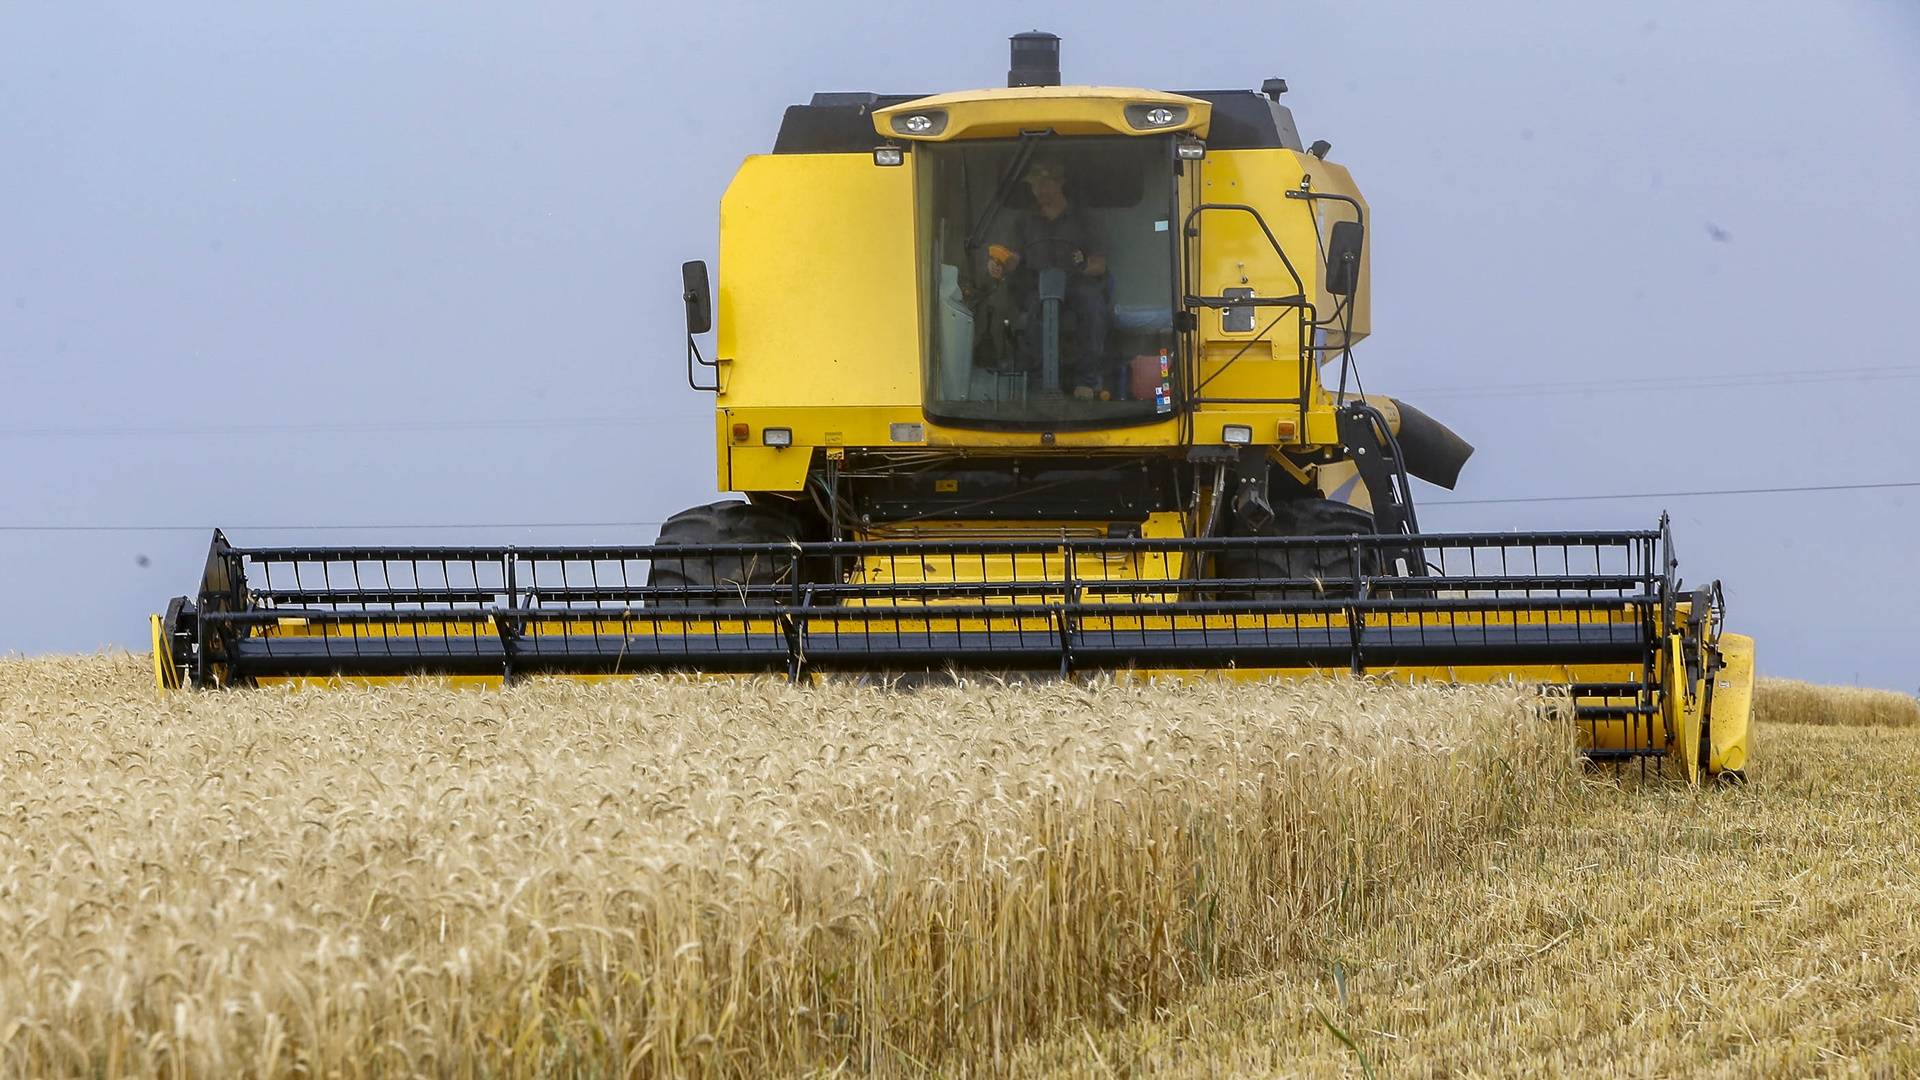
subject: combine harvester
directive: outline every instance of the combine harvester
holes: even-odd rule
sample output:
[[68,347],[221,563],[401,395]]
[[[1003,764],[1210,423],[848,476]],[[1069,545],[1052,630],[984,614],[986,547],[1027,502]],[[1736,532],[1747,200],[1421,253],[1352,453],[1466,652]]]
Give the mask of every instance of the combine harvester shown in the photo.
[[1401,401],[1358,393],[1351,349],[1370,331],[1365,205],[1347,170],[1300,141],[1277,78],[1254,90],[1172,92],[1059,84],[1059,39],[1035,32],[1014,37],[1009,87],[933,95],[821,94],[787,110],[772,153],[747,158],[722,200],[718,347],[707,361],[693,343],[713,323],[706,265],[684,264],[689,383],[715,394],[718,487],[747,496],[675,514],[650,547],[235,547],[216,532],[199,589],[154,619],[156,678],[167,688],[433,676],[498,681],[526,675],[613,676],[655,671],[814,674],[945,671],[1293,676],[1332,672],[1468,682],[1517,680],[1569,688],[1590,756],[1613,761],[1676,759],[1687,776],[1737,775],[1747,759],[1753,641],[1723,632],[1719,586],[1681,591],[1666,521],[1646,531],[1424,534],[1417,527],[1410,477],[1451,488],[1472,449],[1449,429]]

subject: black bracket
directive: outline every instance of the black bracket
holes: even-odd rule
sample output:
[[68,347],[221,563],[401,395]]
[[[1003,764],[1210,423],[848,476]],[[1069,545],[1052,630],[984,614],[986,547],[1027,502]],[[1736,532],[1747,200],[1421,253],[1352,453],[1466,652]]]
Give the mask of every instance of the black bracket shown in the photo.
[[1383,414],[1366,402],[1351,402],[1336,412],[1336,432],[1349,459],[1355,464],[1371,498],[1377,531],[1382,534],[1409,534],[1416,531],[1404,465],[1400,458]]
[[503,651],[502,674],[503,684],[511,684],[515,678],[514,664],[518,654],[518,646],[523,637],[522,620],[521,616],[502,611],[494,613],[493,622]]
[[514,678],[514,663],[518,654],[518,646],[523,636],[520,596],[517,581],[518,556],[514,548],[509,547],[502,554],[501,560],[505,587],[504,606],[495,610],[492,619],[503,652],[502,671],[502,684],[510,684]]
[[1711,726],[1714,691],[1724,660],[1717,644],[1704,644],[1703,648],[1706,654],[1703,670],[1704,677],[1700,710],[1698,747],[1696,759],[1699,763],[1699,768],[1704,772],[1711,758],[1712,746]]
[[1239,535],[1258,536],[1273,521],[1275,514],[1269,499],[1269,487],[1272,462],[1263,446],[1249,446],[1240,453],[1236,470],[1238,482],[1232,506],[1236,523],[1239,527]]
[[191,606],[183,605],[183,611],[192,611],[191,623],[195,641],[191,682],[196,688],[223,684],[231,678],[227,663],[240,632],[228,624],[210,625],[198,617],[205,614],[228,614],[245,612],[254,607],[246,586],[244,558],[231,545],[221,530],[215,529],[199,588]]
[[813,606],[814,591],[811,584],[802,589],[801,574],[796,561],[790,593],[790,612],[782,612],[777,620],[786,644],[788,661],[787,668],[788,682],[797,684],[805,680],[810,674],[805,652],[805,644],[808,628],[808,615]]
[[1079,601],[1077,581],[1074,562],[1075,557],[1073,544],[1069,543],[1061,545],[1064,558],[1063,577],[1063,604],[1058,614],[1059,637],[1061,653],[1059,674],[1063,679],[1073,673],[1073,612]]
[[[1351,674],[1357,677],[1366,674],[1366,665],[1363,648],[1365,625],[1365,615],[1356,603],[1345,608],[1350,650],[1349,661]],[[1356,583],[1356,599],[1365,599],[1364,585]],[[1360,545],[1357,540],[1353,545],[1356,568],[1362,565],[1358,562]]]
[[203,687],[204,673],[200,656],[197,611],[190,599],[184,596],[171,599],[162,622],[162,634],[159,646],[166,654],[163,658],[167,666],[167,686],[172,690],[186,686]]

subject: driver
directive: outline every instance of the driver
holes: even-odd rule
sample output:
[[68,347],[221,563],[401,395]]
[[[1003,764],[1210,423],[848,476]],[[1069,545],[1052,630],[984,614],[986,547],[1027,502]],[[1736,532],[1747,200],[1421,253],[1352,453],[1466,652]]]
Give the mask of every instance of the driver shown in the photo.
[[1059,162],[1041,157],[1030,164],[1023,178],[1033,195],[1034,207],[1019,214],[1006,247],[992,246],[987,271],[997,282],[1024,265],[1034,271],[1061,269],[1069,274],[1062,315],[1076,327],[1076,355],[1063,355],[1063,380],[1071,378],[1075,398],[1109,397],[1115,388],[1104,385],[1104,354],[1108,334],[1107,267],[1106,247],[1084,211],[1070,203],[1065,193],[1066,172]]

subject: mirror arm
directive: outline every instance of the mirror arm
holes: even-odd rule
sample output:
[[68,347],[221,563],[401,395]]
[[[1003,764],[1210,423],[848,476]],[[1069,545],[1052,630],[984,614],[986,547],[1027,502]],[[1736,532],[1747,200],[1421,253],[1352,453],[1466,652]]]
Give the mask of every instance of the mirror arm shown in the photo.
[[[1351,207],[1355,216],[1354,220],[1360,227],[1364,237],[1366,226],[1366,216],[1365,207],[1355,197],[1335,192],[1320,192],[1307,189],[1286,190],[1283,197],[1310,203],[1319,200],[1325,200],[1344,203]],[[1351,265],[1354,275],[1352,279],[1356,290],[1358,285],[1358,266],[1359,254],[1355,253]]]
[[[692,260],[682,263],[683,291],[687,350],[686,365],[688,385],[698,391],[718,392],[721,384],[717,361],[707,361],[700,353],[695,339],[697,334],[706,332],[712,328],[711,293],[706,265],[703,260]],[[696,364],[713,370],[713,385],[701,385],[696,374]]]
[[[686,336],[687,354],[687,380],[690,387],[696,391],[717,392],[720,387],[720,379],[717,362],[708,361],[700,353],[694,335],[690,333]],[[713,374],[712,385],[701,385],[696,377],[696,363],[711,370]]]

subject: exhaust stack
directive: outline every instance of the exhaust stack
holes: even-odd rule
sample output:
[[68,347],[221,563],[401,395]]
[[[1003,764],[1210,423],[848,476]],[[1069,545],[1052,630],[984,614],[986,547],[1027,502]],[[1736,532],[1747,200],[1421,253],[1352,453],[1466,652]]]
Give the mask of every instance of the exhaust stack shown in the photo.
[[1061,83],[1059,60],[1060,37],[1050,33],[1035,30],[1014,35],[1010,39],[1010,63],[1007,86],[1012,87],[1057,86]]

